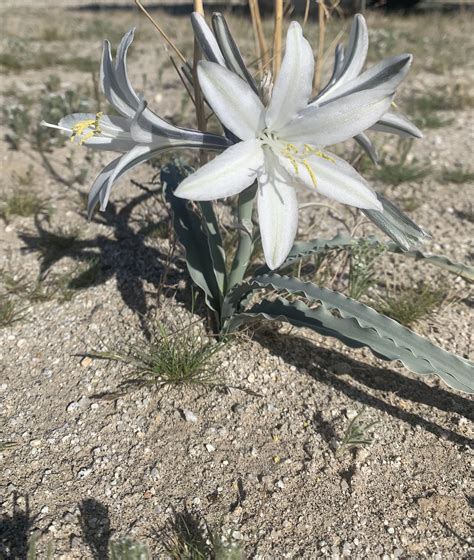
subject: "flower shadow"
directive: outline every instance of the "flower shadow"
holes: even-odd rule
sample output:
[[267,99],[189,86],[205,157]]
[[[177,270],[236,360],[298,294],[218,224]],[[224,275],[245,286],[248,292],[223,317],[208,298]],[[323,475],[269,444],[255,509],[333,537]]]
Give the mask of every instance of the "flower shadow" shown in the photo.
[[[170,286],[163,293],[165,297],[173,297],[188,309],[192,309],[192,295],[186,290],[179,290],[174,288],[180,280],[185,278],[185,261],[177,254],[169,263],[169,256],[154,244],[148,243],[147,239],[159,224],[159,220],[154,223],[137,220],[133,215],[134,210],[158,193],[147,189],[132,199],[118,211],[114,203],[109,204],[106,212],[96,215],[92,221],[107,227],[111,233],[99,233],[94,238],[83,239],[79,237],[73,240],[67,232],[52,232],[38,216],[35,220],[35,231],[21,232],[19,236],[24,244],[23,251],[37,253],[40,259],[40,280],[45,279],[55,265],[63,258],[68,258],[79,264],[96,263],[99,268],[98,273],[93,275],[87,283],[81,282],[81,278],[73,278],[70,284],[74,285],[74,280],[84,288],[102,284],[115,277],[117,288],[123,301],[139,318],[142,330],[146,336],[150,335],[147,324],[146,317],[150,310],[147,296],[152,285],[154,294],[163,288],[163,277]],[[198,306],[193,310],[199,314],[206,312]]]

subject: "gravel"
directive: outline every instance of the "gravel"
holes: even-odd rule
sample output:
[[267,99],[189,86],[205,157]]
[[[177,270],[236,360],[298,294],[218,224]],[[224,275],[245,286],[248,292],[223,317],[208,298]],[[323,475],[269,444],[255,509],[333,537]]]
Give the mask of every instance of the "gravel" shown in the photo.
[[[123,209],[138,190],[125,180],[114,192],[111,211],[87,224],[75,193],[52,179],[35,160],[33,190],[49,197],[52,209],[50,227],[79,226],[81,244],[100,258],[103,273],[94,285],[77,293],[71,301],[52,300],[31,305],[26,319],[0,330],[0,415],[2,439],[15,443],[0,453],[4,478],[0,504],[3,516],[0,557],[24,558],[26,537],[38,536],[41,555],[50,542],[56,559],[105,558],[109,539],[128,535],[147,544],[154,558],[165,558],[160,534],[177,513],[190,512],[240,545],[247,558],[433,558],[458,560],[472,555],[469,496],[472,492],[472,401],[432,377],[418,378],[398,365],[384,363],[365,350],[347,350],[340,342],[275,324],[233,341],[218,353],[218,372],[228,386],[210,389],[197,386],[181,389],[122,388],[132,372],[127,364],[83,357],[89,352],[146,342],[146,327],[158,319],[170,328],[197,319],[190,312],[189,282],[182,261],[174,262],[160,306],[155,299],[169,246],[168,240],[139,233],[140,223],[151,216],[164,216],[163,209],[149,201],[131,210],[131,221],[125,227]],[[443,184],[438,177],[445,162],[462,164],[471,158],[472,129],[469,111],[458,111],[449,126],[426,132],[426,138],[415,146],[416,157],[432,166],[434,173],[417,183],[383,189],[394,199],[417,195],[422,203],[409,215],[432,231],[433,239],[427,248],[466,261],[472,251],[473,224],[458,213],[469,209],[465,186]],[[460,298],[415,328],[449,350],[468,357],[472,348],[471,309]],[[0,222],[0,266],[18,270],[34,280],[40,266],[39,253],[24,235],[37,236],[34,218],[14,218],[8,225]],[[437,270],[385,255],[383,265],[388,281],[439,282]],[[350,421],[364,408],[364,421],[376,423],[370,431],[373,443],[357,450],[339,450]],[[0,149],[4,172],[0,180],[3,189],[11,188],[13,174],[27,170],[32,154],[11,151],[4,142]],[[315,222],[321,236],[334,235],[341,224],[328,218],[326,210],[312,208],[302,219],[302,233]],[[45,80],[44,71],[31,71],[21,75],[6,75],[4,87],[31,87]],[[418,71],[408,84],[406,93],[439,85],[450,78]],[[165,114],[180,104],[173,75],[168,68],[162,79],[170,88]],[[76,269],[79,260],[65,254],[54,266],[55,274]],[[451,277],[449,281],[457,293],[468,294],[469,284]],[[143,56],[134,71],[134,78],[156,61]],[[142,167],[133,174],[135,180],[149,180],[150,168]],[[99,155],[91,164],[90,179],[107,159]],[[21,15],[26,27],[39,24],[25,12]],[[54,154],[55,161],[65,160],[68,147]],[[9,15],[9,25],[18,25],[18,15]],[[82,75],[70,74],[67,79],[76,84]],[[123,14],[116,16],[121,25],[129,24]]]

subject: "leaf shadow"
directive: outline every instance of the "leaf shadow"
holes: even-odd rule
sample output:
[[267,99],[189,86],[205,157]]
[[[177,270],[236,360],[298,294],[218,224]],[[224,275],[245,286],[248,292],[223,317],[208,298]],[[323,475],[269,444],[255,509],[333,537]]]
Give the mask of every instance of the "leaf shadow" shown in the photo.
[[[459,445],[473,445],[471,439],[431,420],[424,418],[417,412],[406,410],[388,401],[394,399],[410,402],[417,405],[425,405],[448,414],[456,413],[472,421],[474,417],[474,405],[471,400],[442,387],[432,388],[419,379],[413,379],[386,367],[373,366],[350,357],[336,350],[320,347],[308,340],[292,334],[266,336],[257,332],[254,337],[255,340],[288,363],[295,366],[299,370],[305,372],[317,381],[333,388],[342,393],[352,400],[366,406],[377,409],[414,427],[418,426],[435,435]],[[342,366],[343,374],[332,373],[328,370],[336,364]],[[317,363],[312,356],[317,357]]]
[[12,500],[12,515],[4,514],[0,520],[0,557],[6,560],[14,559],[27,558],[30,533],[39,515],[31,516],[29,504],[29,496],[25,495],[25,505],[23,510],[18,505],[19,497],[15,491]]
[[111,535],[111,527],[108,509],[105,505],[94,499],[86,499],[81,502],[79,506],[81,527],[84,539],[88,545],[95,560],[101,560],[107,557],[108,548]]
[[[155,292],[160,289],[163,276],[172,285],[177,285],[180,280],[185,278],[185,261],[179,256],[174,256],[170,268],[166,269],[167,255],[157,247],[147,243],[147,237],[157,227],[157,223],[142,223],[134,218],[133,213],[138,206],[155,196],[156,192],[148,189],[129,200],[118,212],[116,204],[110,203],[106,211],[95,216],[92,221],[110,229],[106,234],[99,234],[90,239],[71,238],[70,234],[62,232],[52,232],[39,217],[34,218],[35,231],[20,232],[19,236],[24,244],[23,251],[38,253],[40,260],[40,279],[44,279],[58,262],[64,258],[69,258],[78,263],[97,262],[101,270],[86,287],[102,284],[115,277],[117,288],[125,305],[138,316],[143,333],[150,339],[151,334],[146,318],[149,311],[147,285],[152,285]],[[163,293],[165,297],[173,297],[188,309],[203,316],[206,312],[204,306],[197,305],[193,307],[192,297],[188,290],[169,289]]]

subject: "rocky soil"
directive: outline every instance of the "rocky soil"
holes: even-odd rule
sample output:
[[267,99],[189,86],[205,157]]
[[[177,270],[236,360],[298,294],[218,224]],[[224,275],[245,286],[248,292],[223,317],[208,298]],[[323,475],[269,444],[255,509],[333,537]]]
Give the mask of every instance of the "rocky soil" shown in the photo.
[[[379,361],[367,350],[349,350],[340,343],[309,332],[271,324],[231,341],[217,354],[216,369],[223,384],[213,388],[190,386],[177,389],[137,388],[123,390],[121,383],[134,372],[127,364],[84,357],[88,352],[144,343],[159,321],[171,330],[196,321],[205,338],[204,321],[192,314],[190,286],[179,248],[168,265],[171,246],[166,234],[146,229],[151,222],[167,221],[165,206],[130,182],[149,182],[154,170],[145,165],[123,180],[115,190],[107,213],[86,222],[83,193],[108,158],[106,153],[86,159],[86,150],[69,144],[41,154],[27,135],[15,151],[6,139],[0,145],[2,168],[0,190],[4,204],[14,189],[35,193],[45,203],[37,216],[0,218],[0,269],[32,287],[41,272],[49,279],[75,278],[93,265],[97,271],[92,281],[37,301],[30,297],[21,297],[22,319],[0,329],[0,440],[13,443],[1,452],[0,558],[25,558],[28,541],[38,538],[38,558],[47,558],[48,545],[55,559],[107,558],[108,540],[127,535],[148,545],[152,558],[168,558],[164,543],[175,537],[172,521],[185,515],[225,535],[248,558],[472,559],[472,400],[432,378],[412,375],[400,365]],[[129,27],[140,24],[130,66],[132,78],[160,114],[192,126],[192,113],[163,48],[147,23],[133,13],[99,14],[2,9],[5,28],[0,51],[16,53],[18,48],[100,59],[100,40],[110,32],[114,41]],[[410,216],[433,233],[427,249],[466,263],[473,255],[472,184],[453,184],[442,179],[443,169],[472,169],[472,106],[468,103],[441,113],[446,126],[425,129],[425,138],[413,145],[408,158],[430,169],[425,177],[390,187],[376,179],[374,185],[400,204],[412,201]],[[458,83],[466,100],[472,93],[472,63],[465,54],[472,48],[472,19],[431,16],[400,18],[369,17],[374,58],[413,49],[418,57],[399,101],[401,108],[416,94],[448,91]],[[382,257],[379,278],[394,285],[447,284],[455,297],[413,328],[449,350],[466,357],[472,354],[472,301],[468,282],[398,256]],[[6,70],[2,75],[2,100],[6,106],[15,100],[38,109],[51,73],[60,78],[59,91],[84,88],[94,102],[94,84],[90,73],[67,64]],[[328,208],[305,208],[300,233],[331,237],[344,228]],[[362,410],[371,442],[354,451],[340,446],[352,419]],[[192,40],[187,20],[162,17],[185,52],[191,53]],[[235,16],[229,20],[250,54],[251,27]],[[345,223],[354,224],[352,213],[336,208]],[[387,158],[394,158],[397,142],[386,144]],[[12,132],[5,120],[0,128],[2,138]],[[70,180],[84,168],[83,182]],[[308,35],[314,40],[317,31],[313,23]],[[204,312],[199,300],[195,312]]]

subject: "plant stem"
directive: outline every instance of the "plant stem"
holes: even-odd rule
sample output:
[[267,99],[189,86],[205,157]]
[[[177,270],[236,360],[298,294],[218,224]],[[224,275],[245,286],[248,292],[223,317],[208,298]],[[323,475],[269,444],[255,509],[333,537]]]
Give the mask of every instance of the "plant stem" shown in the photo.
[[274,32],[273,55],[273,80],[275,80],[277,76],[280,69],[281,64],[282,52],[282,32],[283,10],[283,0],[275,0],[275,11]]
[[188,63],[187,62],[184,56],[169,37],[164,31],[156,22],[142,4],[140,0],[135,0],[135,3],[138,7],[150,21],[164,39],[168,44],[175,52],[184,64]]
[[[198,63],[201,57],[201,52],[197,41],[195,38],[194,43],[193,74],[195,107],[196,111],[197,125],[200,131],[205,132],[207,123],[206,120],[204,108],[204,101],[197,74],[197,69]],[[194,11],[199,13],[204,17],[204,12],[202,0],[194,0]],[[207,159],[205,152],[200,149],[199,154],[200,164],[203,165],[206,163]]]
[[318,51],[316,63],[316,67],[313,86],[316,91],[319,90],[321,79],[323,59],[325,39],[325,29],[327,14],[327,8],[325,7],[324,0],[318,0],[318,9],[319,31]]
[[253,204],[257,189],[257,183],[245,190],[239,195],[238,204],[238,219],[240,228],[238,246],[233,261],[229,278],[228,289],[232,288],[236,284],[242,281],[245,275],[249,263],[253,248],[253,231],[252,216]]
[[264,69],[269,67],[270,63],[269,55],[265,39],[260,11],[259,7],[258,0],[249,0],[249,4],[255,37],[258,47],[259,69],[262,74]]

